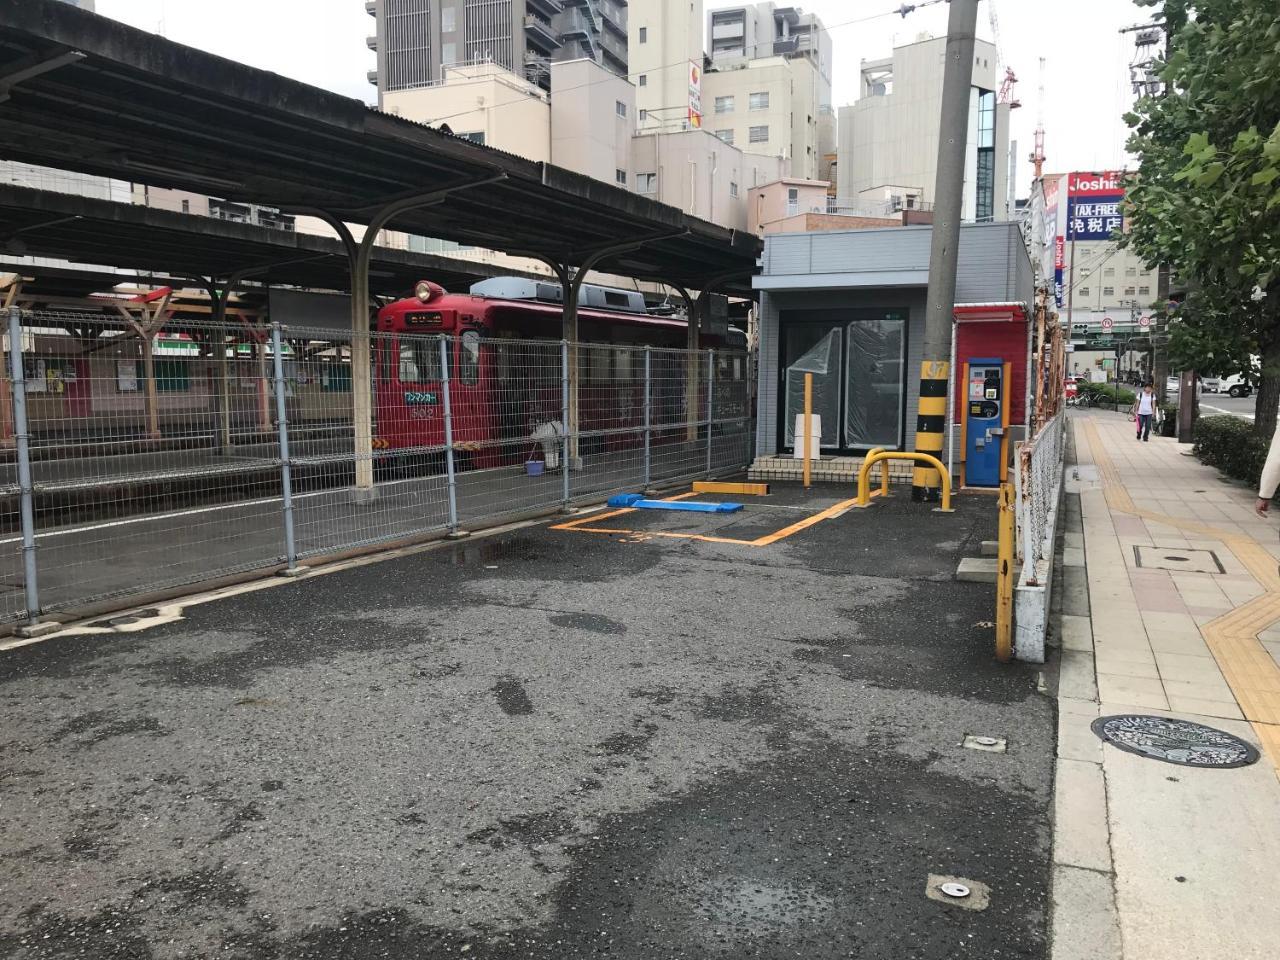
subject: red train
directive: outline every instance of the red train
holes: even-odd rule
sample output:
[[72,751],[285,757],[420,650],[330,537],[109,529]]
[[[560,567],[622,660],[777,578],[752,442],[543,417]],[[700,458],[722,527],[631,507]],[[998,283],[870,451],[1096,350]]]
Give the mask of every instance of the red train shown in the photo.
[[[449,363],[453,437],[461,466],[488,467],[524,460],[538,448],[530,439],[537,429],[563,421],[560,285],[518,278],[498,278],[474,285],[470,294],[451,294],[431,281],[418,282],[414,296],[388,304],[378,314],[375,450],[408,451],[437,448],[445,443],[443,396],[439,334],[451,335]],[[643,437],[625,428],[641,428],[644,422],[644,350],[634,348],[649,346],[651,424],[675,437],[686,420],[686,323],[647,313],[640,293],[585,285],[579,310],[578,413],[580,455],[639,445]],[[725,352],[717,361],[716,417],[733,416],[729,408],[745,406],[747,369],[744,334],[730,327],[726,335],[701,336],[700,348]],[[705,374],[700,372],[697,416],[705,417]]]

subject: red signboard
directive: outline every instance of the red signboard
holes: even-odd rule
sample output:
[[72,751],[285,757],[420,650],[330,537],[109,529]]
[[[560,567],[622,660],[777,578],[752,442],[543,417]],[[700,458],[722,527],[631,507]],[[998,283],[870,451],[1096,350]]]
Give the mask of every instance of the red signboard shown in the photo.
[[1082,172],[1068,174],[1068,195],[1072,197],[1095,196],[1123,194],[1125,190],[1125,171],[1101,171],[1099,172]]

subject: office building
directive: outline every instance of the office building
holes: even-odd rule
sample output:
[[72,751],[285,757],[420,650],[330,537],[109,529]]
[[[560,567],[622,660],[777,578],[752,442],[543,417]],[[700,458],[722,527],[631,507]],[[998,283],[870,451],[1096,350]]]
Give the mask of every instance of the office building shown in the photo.
[[[838,139],[837,194],[841,201],[897,199],[904,208],[912,203],[929,207],[934,203],[946,37],[924,39],[894,49],[892,58],[861,62],[860,100],[839,110]],[[1009,182],[1009,105],[997,103],[997,62],[995,46],[979,39],[976,44],[970,110],[962,217],[966,221],[1002,221],[1010,219]]]
[[366,9],[375,18],[376,32],[367,42],[377,55],[377,67],[368,77],[378,87],[380,104],[389,93],[443,81],[446,67],[490,61],[546,90],[550,88],[550,64],[557,61],[591,59],[620,76],[627,75],[627,4],[621,0],[367,0]]

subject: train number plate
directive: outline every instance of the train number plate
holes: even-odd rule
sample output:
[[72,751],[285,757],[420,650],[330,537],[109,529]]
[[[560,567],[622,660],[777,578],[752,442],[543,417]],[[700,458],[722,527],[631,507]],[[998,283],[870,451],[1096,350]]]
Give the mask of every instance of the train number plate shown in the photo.
[[404,394],[404,401],[407,406],[420,406],[437,405],[439,402],[439,396],[437,392],[433,391],[406,391]]

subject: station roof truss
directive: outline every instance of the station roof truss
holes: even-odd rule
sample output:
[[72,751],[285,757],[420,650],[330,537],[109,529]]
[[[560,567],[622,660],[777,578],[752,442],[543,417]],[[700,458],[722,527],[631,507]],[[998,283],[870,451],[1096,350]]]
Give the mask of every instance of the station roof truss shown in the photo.
[[200,51],[52,0],[0,0],[0,149],[6,158],[280,208],[290,213],[322,212],[349,222],[368,224],[393,211],[386,225],[410,233],[578,266],[589,261],[596,270],[734,293],[746,293],[761,247],[758,237],[692,218],[679,210],[578,173],[511,155],[368,107],[365,103]]
[[[347,291],[350,281],[345,246],[337,239],[56,192],[0,184],[0,253],[63,259],[77,263],[151,272],[186,285],[208,278],[220,280],[239,274],[245,283]],[[375,246],[371,260],[369,282],[373,295],[394,298],[409,295],[418,280],[429,279],[460,293],[482,278],[523,273],[513,269],[448,257]],[[41,267],[29,267],[27,272],[49,273]]]

